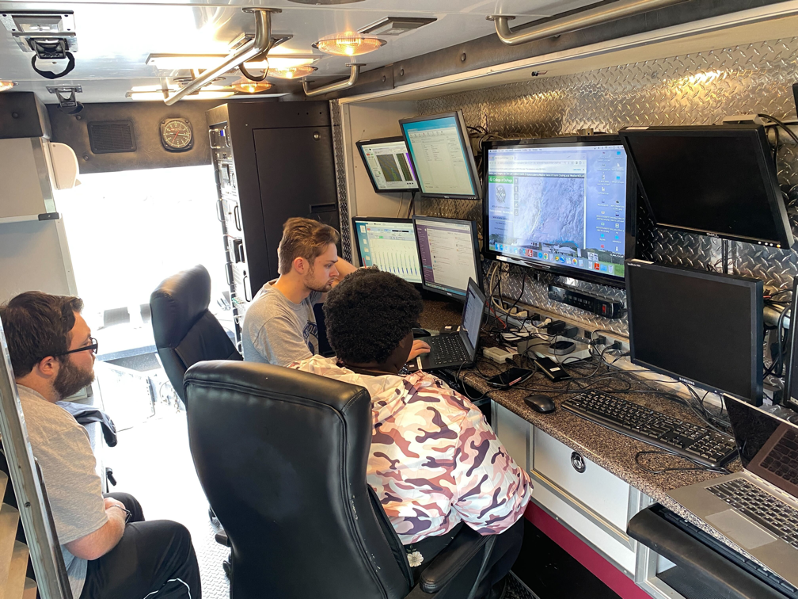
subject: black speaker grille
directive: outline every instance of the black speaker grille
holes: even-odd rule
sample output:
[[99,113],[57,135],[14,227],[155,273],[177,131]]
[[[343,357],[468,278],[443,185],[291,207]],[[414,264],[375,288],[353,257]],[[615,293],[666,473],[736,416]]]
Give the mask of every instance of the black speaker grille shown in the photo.
[[122,121],[88,122],[88,131],[91,150],[95,154],[115,153],[126,152],[136,152],[136,146],[132,121]]

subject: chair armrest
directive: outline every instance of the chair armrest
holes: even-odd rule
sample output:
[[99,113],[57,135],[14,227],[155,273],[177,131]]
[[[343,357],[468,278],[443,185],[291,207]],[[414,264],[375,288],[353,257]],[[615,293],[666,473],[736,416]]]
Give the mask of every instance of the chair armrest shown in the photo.
[[483,536],[465,525],[461,530],[443,551],[439,553],[421,574],[419,584],[422,591],[429,594],[436,594],[445,588],[461,571],[469,566],[473,559],[479,555],[489,541],[493,541],[494,536]]

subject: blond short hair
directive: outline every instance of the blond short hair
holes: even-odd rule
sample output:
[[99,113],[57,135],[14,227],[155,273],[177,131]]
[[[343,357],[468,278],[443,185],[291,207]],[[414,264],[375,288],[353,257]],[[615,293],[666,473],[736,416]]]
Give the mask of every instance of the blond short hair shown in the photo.
[[315,259],[326,251],[330,244],[337,244],[340,238],[339,234],[333,227],[308,218],[295,217],[286,221],[283,227],[283,235],[278,248],[279,270],[281,275],[289,273],[296,258],[300,257],[309,261],[312,266]]

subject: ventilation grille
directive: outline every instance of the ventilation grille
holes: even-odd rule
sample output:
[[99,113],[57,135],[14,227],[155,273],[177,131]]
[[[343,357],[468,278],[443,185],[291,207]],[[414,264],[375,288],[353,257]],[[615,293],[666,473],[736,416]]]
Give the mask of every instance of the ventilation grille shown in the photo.
[[136,147],[132,121],[119,121],[91,122],[88,125],[88,131],[91,150],[94,154],[99,154],[129,152],[136,152]]

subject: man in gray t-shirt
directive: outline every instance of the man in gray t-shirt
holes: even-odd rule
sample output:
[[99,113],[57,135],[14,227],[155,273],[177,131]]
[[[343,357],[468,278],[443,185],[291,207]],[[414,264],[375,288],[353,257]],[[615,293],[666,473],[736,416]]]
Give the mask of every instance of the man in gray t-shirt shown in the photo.
[[318,352],[318,331],[313,308],[316,303],[322,302],[335,281],[356,270],[351,264],[338,257],[336,245],[340,236],[334,228],[307,218],[291,218],[284,224],[283,235],[278,250],[280,278],[264,285],[247,308],[243,323],[242,347],[245,360],[286,366],[295,361],[310,357]]
[[[247,308],[243,323],[242,344],[244,360],[286,366],[293,362],[308,358],[318,353],[318,329],[313,308],[315,304],[324,301],[326,294],[338,280],[355,271],[355,266],[338,257],[336,245],[340,238],[338,232],[332,227],[310,219],[296,217],[286,221],[278,251],[280,277],[264,285]],[[426,343],[415,341],[409,360],[430,350]]]
[[121,493],[103,494],[87,432],[57,401],[70,396],[91,383],[94,378],[93,366],[98,346],[80,312],[83,304],[80,298],[50,295],[40,292],[24,292],[0,307],[0,312],[31,449],[40,466],[73,598],[201,598],[199,568],[189,532],[183,525],[169,521],[145,521],[141,506],[131,495]]

